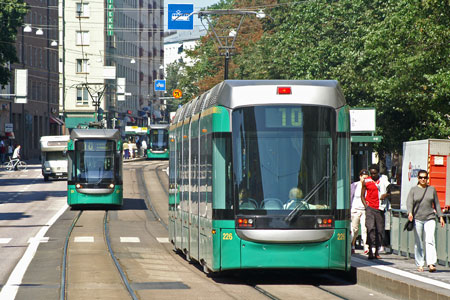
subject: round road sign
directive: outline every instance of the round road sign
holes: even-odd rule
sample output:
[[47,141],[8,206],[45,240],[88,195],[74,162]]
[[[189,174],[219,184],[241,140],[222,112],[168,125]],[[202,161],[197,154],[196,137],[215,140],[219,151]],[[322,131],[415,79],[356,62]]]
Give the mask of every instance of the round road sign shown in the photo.
[[180,89],[177,89],[173,90],[173,97],[177,98],[177,99],[182,97],[182,91]]

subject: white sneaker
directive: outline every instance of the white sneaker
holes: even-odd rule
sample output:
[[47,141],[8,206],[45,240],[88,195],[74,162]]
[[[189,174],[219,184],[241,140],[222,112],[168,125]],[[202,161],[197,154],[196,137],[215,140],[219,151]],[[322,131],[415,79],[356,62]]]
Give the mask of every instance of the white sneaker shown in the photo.
[[364,254],[368,254],[369,250],[368,244],[367,246],[365,243],[364,248]]
[[379,253],[385,253],[385,249],[384,246],[380,246],[379,251]]

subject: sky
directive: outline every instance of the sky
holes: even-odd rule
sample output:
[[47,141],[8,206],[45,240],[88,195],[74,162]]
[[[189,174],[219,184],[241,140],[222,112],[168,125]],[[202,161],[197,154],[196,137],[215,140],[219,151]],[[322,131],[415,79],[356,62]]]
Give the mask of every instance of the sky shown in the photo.
[[[165,0],[164,2],[165,14],[164,26],[164,30],[167,31],[167,15],[168,17],[167,10],[167,5],[170,4],[194,4],[194,11],[199,10],[202,8],[204,8],[214,4],[218,2],[218,0],[197,0],[193,1],[185,0]],[[194,26],[200,26],[203,30],[203,27],[197,15],[194,15]]]

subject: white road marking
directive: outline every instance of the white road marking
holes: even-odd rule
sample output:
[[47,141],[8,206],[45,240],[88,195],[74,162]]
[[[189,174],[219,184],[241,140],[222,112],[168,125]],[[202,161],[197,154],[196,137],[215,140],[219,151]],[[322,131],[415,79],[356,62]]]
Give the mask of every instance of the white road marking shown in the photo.
[[80,242],[89,243],[93,243],[94,241],[94,237],[92,236],[79,236],[74,238],[74,242],[75,242],[78,243],[76,242],[82,243]]
[[391,267],[383,265],[373,265],[364,260],[359,258],[353,257],[352,260],[354,260],[362,264],[375,268],[388,272],[401,276],[418,281],[436,286],[442,288],[450,290],[450,284],[449,284],[432,279],[422,276],[414,274],[413,273],[401,270]]
[[166,237],[162,238],[158,238],[158,237],[156,238],[159,243],[170,243],[169,240],[170,239]]
[[38,238],[32,237],[28,240],[28,243],[38,242],[41,243],[47,243],[49,241],[49,237],[43,237],[38,240],[36,239]]
[[22,281],[24,275],[36,252],[39,245],[39,240],[44,237],[47,231],[66,210],[69,206],[66,203],[38,232],[35,237],[37,241],[30,243],[22,257],[12,272],[6,283],[3,287],[0,293],[0,299],[14,299],[17,293],[19,287]]
[[139,237],[120,237],[120,242],[123,243],[140,243],[140,241]]
[[13,238],[0,238],[0,244],[8,244],[12,239]]

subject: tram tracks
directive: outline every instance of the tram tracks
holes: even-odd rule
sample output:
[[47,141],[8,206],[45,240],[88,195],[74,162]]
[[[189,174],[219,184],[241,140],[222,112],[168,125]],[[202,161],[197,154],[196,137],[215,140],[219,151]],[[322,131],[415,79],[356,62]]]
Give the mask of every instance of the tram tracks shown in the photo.
[[[239,281],[244,284],[256,291],[263,296],[268,299],[277,300],[284,299],[276,294],[279,293],[275,293],[264,288],[259,284],[258,284],[253,281],[251,282],[245,279],[241,278]],[[159,184],[164,192],[167,198],[168,196],[168,189],[164,183],[164,179],[162,177],[166,164],[158,164],[153,168],[151,169],[155,174]],[[326,287],[319,284],[313,284],[314,287],[323,292],[328,294],[330,297],[334,297],[345,300],[349,299],[331,290]],[[152,202],[146,187],[144,190],[150,207],[152,207],[152,212],[158,215],[158,211],[155,211],[154,205],[151,204]],[[285,287],[292,288],[296,289],[296,284],[291,284]],[[160,223],[166,228],[167,230],[167,226],[163,223]],[[142,180],[143,176],[136,176]],[[143,180],[140,184],[145,184]],[[302,286],[298,286],[300,291]],[[143,171],[141,168],[141,175]],[[159,216],[157,220],[160,220]],[[198,268],[199,270],[202,268]]]
[[[87,247],[84,256],[94,253],[104,256],[109,254],[109,258],[103,257],[103,260],[108,260],[112,259],[116,270],[118,271],[121,281],[129,296],[134,300],[138,299],[128,280],[126,275],[119,263],[112,249],[109,235],[108,220],[108,210],[104,211],[102,226],[104,244],[95,248],[91,248]],[[84,210],[80,210],[78,214],[75,217],[70,227],[66,236],[63,252],[63,258],[61,274],[61,281],[60,300],[68,299],[68,280],[70,283],[70,276],[68,276],[68,263],[70,262],[69,251],[69,246],[74,229],[82,217]],[[105,284],[111,284],[110,280],[111,275],[107,273],[112,271],[111,265],[105,268],[105,264],[99,264],[97,271],[96,279],[102,280],[100,273],[108,274]],[[88,215],[88,219],[83,220],[88,227],[92,226],[99,227],[98,221],[100,216],[97,216],[100,211],[89,211],[89,213],[93,212],[94,217]],[[73,284],[78,288],[84,284],[79,282]],[[89,270],[85,270],[86,273],[89,273]],[[76,257],[73,264],[77,261]],[[80,250],[73,250],[76,252]],[[72,298],[78,298],[77,296]]]

